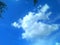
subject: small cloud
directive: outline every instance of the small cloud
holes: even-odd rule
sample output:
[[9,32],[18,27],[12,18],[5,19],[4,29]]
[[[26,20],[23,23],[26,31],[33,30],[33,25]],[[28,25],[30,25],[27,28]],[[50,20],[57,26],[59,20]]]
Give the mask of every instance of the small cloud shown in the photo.
[[[35,12],[28,12],[28,14],[23,17],[23,19],[20,18],[18,22],[15,22],[11,24],[14,26],[13,26],[18,28],[22,27],[24,31],[26,32],[22,33],[22,37],[23,39],[33,39],[38,37],[40,38],[40,37],[44,37],[50,35],[52,32],[55,31],[59,29],[59,27],[58,24],[51,24],[51,25],[50,24],[47,24],[40,21],[38,22],[38,20],[44,20],[45,21],[45,20],[49,20],[49,16],[51,15],[51,12],[47,12],[48,9],[51,8],[46,4],[42,8],[38,10],[38,12],[36,13]],[[47,12],[47,13],[46,13]],[[21,20],[20,19],[21,19]]]
[[13,22],[15,23],[10,24],[16,28],[20,28],[21,27],[20,24],[17,23],[17,22]]
[[[49,7],[50,8],[46,3],[45,5],[39,8],[40,7],[37,8],[38,12],[37,13],[35,12],[27,12],[29,13],[25,15],[22,19],[20,17],[19,20],[17,22],[13,22],[12,25],[13,26],[16,28],[23,28],[24,31],[26,31],[22,33],[22,37],[23,39],[32,40],[32,41],[31,45],[54,45],[51,43],[54,43],[50,40],[46,40],[45,37],[47,37],[53,32],[59,29],[59,26],[60,24],[48,24],[41,21],[42,19],[43,21],[50,20],[50,19],[49,16],[53,13],[48,11]],[[56,43],[56,45],[60,45],[60,43]],[[39,22],[38,23],[38,21],[39,21]],[[47,22],[48,22],[49,21],[47,21]],[[50,22],[51,22],[52,21],[50,21]]]

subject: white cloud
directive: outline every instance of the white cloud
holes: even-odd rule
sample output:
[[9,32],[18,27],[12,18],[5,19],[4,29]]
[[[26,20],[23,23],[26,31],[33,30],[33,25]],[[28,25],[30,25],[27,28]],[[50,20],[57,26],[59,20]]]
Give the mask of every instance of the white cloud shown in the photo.
[[29,12],[26,16],[24,16],[22,20],[21,18],[17,21],[19,22],[16,22],[12,23],[13,26],[18,28],[22,27],[25,32],[23,33],[22,34],[22,38],[25,39],[32,39],[40,37],[38,38],[42,37],[45,37],[49,35],[54,31],[59,29],[59,28],[58,24],[47,24],[40,21],[39,23],[38,20],[44,20],[42,21],[49,20],[49,16],[51,15],[51,12],[47,12],[50,7],[46,4],[40,9],[39,9],[37,13],[33,12]]
[[17,23],[17,22],[13,22],[15,23],[12,23],[12,27],[13,26],[17,28],[20,28],[21,27],[20,24]]

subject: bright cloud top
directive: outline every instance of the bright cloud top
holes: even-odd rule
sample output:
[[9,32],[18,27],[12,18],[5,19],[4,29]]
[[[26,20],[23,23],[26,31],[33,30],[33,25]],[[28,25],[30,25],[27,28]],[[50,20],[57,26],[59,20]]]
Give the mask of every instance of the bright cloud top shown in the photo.
[[[44,37],[50,35],[53,31],[58,30],[59,27],[58,24],[48,24],[41,22],[41,20],[46,21],[44,20],[49,20],[49,16],[51,15],[51,12],[47,12],[50,7],[46,4],[40,9],[39,9],[37,13],[33,12],[28,12],[28,14],[23,17],[23,19],[20,18],[18,21],[19,22],[16,22],[12,23],[13,26],[19,28],[21,28],[22,27],[25,32],[23,33],[22,34],[22,38],[25,39],[33,39],[39,37]],[[38,23],[38,21],[39,21],[39,22]]]

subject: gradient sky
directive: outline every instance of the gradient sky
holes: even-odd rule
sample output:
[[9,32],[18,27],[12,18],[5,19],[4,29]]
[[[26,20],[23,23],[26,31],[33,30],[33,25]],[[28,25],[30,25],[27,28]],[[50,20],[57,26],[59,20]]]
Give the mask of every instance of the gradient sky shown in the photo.
[[[33,11],[33,9],[37,7],[39,4],[44,5],[46,2],[50,7],[50,9],[53,13],[51,17],[51,20],[57,18],[55,17],[60,16],[60,0],[38,0],[38,4],[37,2],[36,6],[34,6],[33,1],[34,0],[0,0],[6,3],[7,4],[7,8],[3,14],[2,13],[3,18],[0,18],[0,45],[27,45],[29,42],[25,40],[22,39],[21,36],[22,31],[23,32],[21,27],[21,29],[15,28],[12,26],[11,27],[11,23],[18,20],[18,19],[24,17],[22,16],[26,16],[24,15],[29,11]],[[60,42],[60,31],[59,30],[57,31],[52,34],[53,35],[52,37],[52,41],[54,37],[53,36],[58,37],[53,41]],[[51,23],[58,23],[59,24],[60,23],[60,19],[57,20]]]

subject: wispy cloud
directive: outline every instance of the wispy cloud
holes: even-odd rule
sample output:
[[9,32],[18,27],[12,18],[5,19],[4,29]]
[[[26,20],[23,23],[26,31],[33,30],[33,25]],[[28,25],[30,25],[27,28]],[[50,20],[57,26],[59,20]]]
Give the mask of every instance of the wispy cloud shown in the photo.
[[[35,44],[35,43],[33,45],[40,45],[40,44],[43,45],[43,44],[41,44],[43,42],[47,40],[38,41],[41,40],[40,38],[45,38],[46,36],[50,35],[52,32],[55,31],[59,29],[59,25],[58,24],[46,24],[46,23],[41,22],[41,20],[45,21],[45,20],[49,20],[49,16],[51,15],[52,12],[48,12],[48,9],[51,8],[46,4],[42,8],[38,10],[38,12],[36,13],[35,12],[28,12],[28,14],[23,17],[23,19],[20,18],[18,21],[18,22],[15,22],[11,24],[15,27],[20,28],[22,27],[25,32],[24,33],[22,33],[22,37],[23,39],[28,39],[28,40],[31,40],[31,39],[38,39],[38,40],[36,40],[36,42],[39,42]],[[39,22],[38,22],[39,21]],[[39,39],[38,38],[39,38]]]

